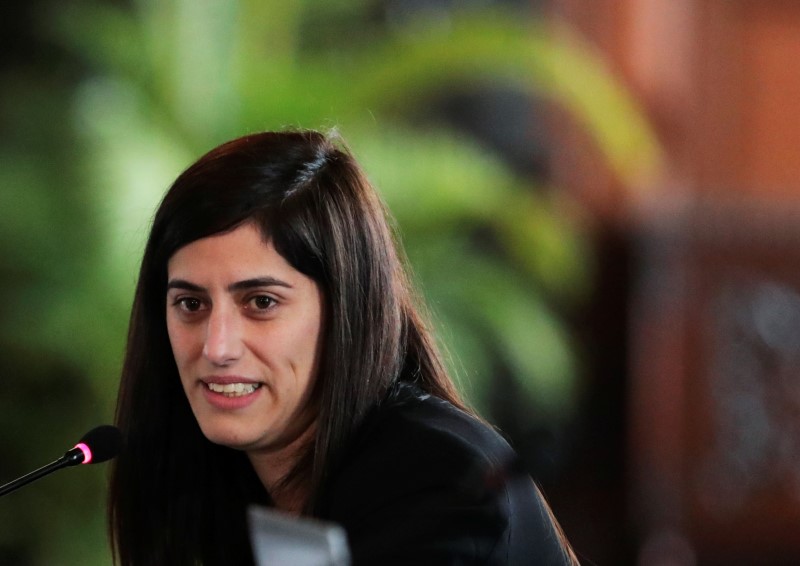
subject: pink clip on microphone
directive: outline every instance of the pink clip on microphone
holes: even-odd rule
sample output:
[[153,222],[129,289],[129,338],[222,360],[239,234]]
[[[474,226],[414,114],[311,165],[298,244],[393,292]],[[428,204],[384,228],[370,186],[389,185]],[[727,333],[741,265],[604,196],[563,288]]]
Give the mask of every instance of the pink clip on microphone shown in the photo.
[[92,452],[89,446],[83,442],[76,444],[74,448],[78,449],[82,452],[84,457],[82,462],[79,463],[84,464],[88,464],[92,463]]

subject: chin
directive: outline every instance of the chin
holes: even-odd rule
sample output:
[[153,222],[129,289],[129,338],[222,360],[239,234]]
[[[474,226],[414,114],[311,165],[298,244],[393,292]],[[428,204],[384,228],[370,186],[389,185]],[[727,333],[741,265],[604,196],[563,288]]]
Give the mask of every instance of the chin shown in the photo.
[[238,450],[246,450],[250,448],[259,441],[259,437],[253,430],[243,430],[241,426],[237,426],[225,423],[202,423],[201,421],[200,426],[201,430],[206,439],[215,444]]

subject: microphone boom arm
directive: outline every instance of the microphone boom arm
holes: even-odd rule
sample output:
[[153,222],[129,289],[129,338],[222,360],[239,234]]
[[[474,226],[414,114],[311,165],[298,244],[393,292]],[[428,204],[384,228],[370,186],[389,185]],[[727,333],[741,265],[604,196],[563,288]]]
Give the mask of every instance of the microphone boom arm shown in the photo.
[[0,497],[12,492],[21,487],[55,471],[64,467],[77,465],[82,463],[84,458],[84,453],[78,448],[73,448],[67,452],[60,458],[15,480],[4,485],[0,486]]
[[60,458],[9,483],[0,486],[0,497],[9,493],[42,477],[62,468],[77,465],[103,462],[115,457],[119,451],[122,440],[120,432],[117,428],[110,425],[103,425],[93,429],[87,433],[75,447],[69,450]]

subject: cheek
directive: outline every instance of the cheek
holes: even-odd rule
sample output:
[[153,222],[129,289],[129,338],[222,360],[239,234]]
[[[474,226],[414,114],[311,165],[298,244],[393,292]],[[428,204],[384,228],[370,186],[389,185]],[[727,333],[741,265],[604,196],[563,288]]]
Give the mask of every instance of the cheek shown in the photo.
[[320,327],[320,320],[310,322],[301,329],[301,335],[303,336],[302,347],[298,353],[298,357],[302,359],[308,381],[313,382],[317,373],[321,354],[322,333]]
[[290,383],[303,386],[307,383],[313,381],[318,363],[318,341],[318,326],[312,323],[306,323],[294,325],[289,332],[282,332],[260,337],[258,341],[262,359],[269,360],[284,368],[288,375],[294,376]]
[[192,355],[193,343],[192,334],[185,328],[178,324],[172,323],[167,319],[167,328],[171,349],[176,362],[179,367]]

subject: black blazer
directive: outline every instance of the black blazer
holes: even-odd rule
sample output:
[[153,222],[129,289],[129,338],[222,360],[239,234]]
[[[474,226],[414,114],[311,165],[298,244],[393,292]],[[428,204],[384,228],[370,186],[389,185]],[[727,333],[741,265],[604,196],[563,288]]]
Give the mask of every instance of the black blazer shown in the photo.
[[369,415],[338,472],[334,474],[320,498],[319,517],[342,524],[348,534],[354,566],[427,565],[515,565],[552,566],[570,564],[545,503],[530,477],[514,471],[517,456],[497,432],[443,400],[426,394],[414,386],[403,383],[395,387],[386,400]]

